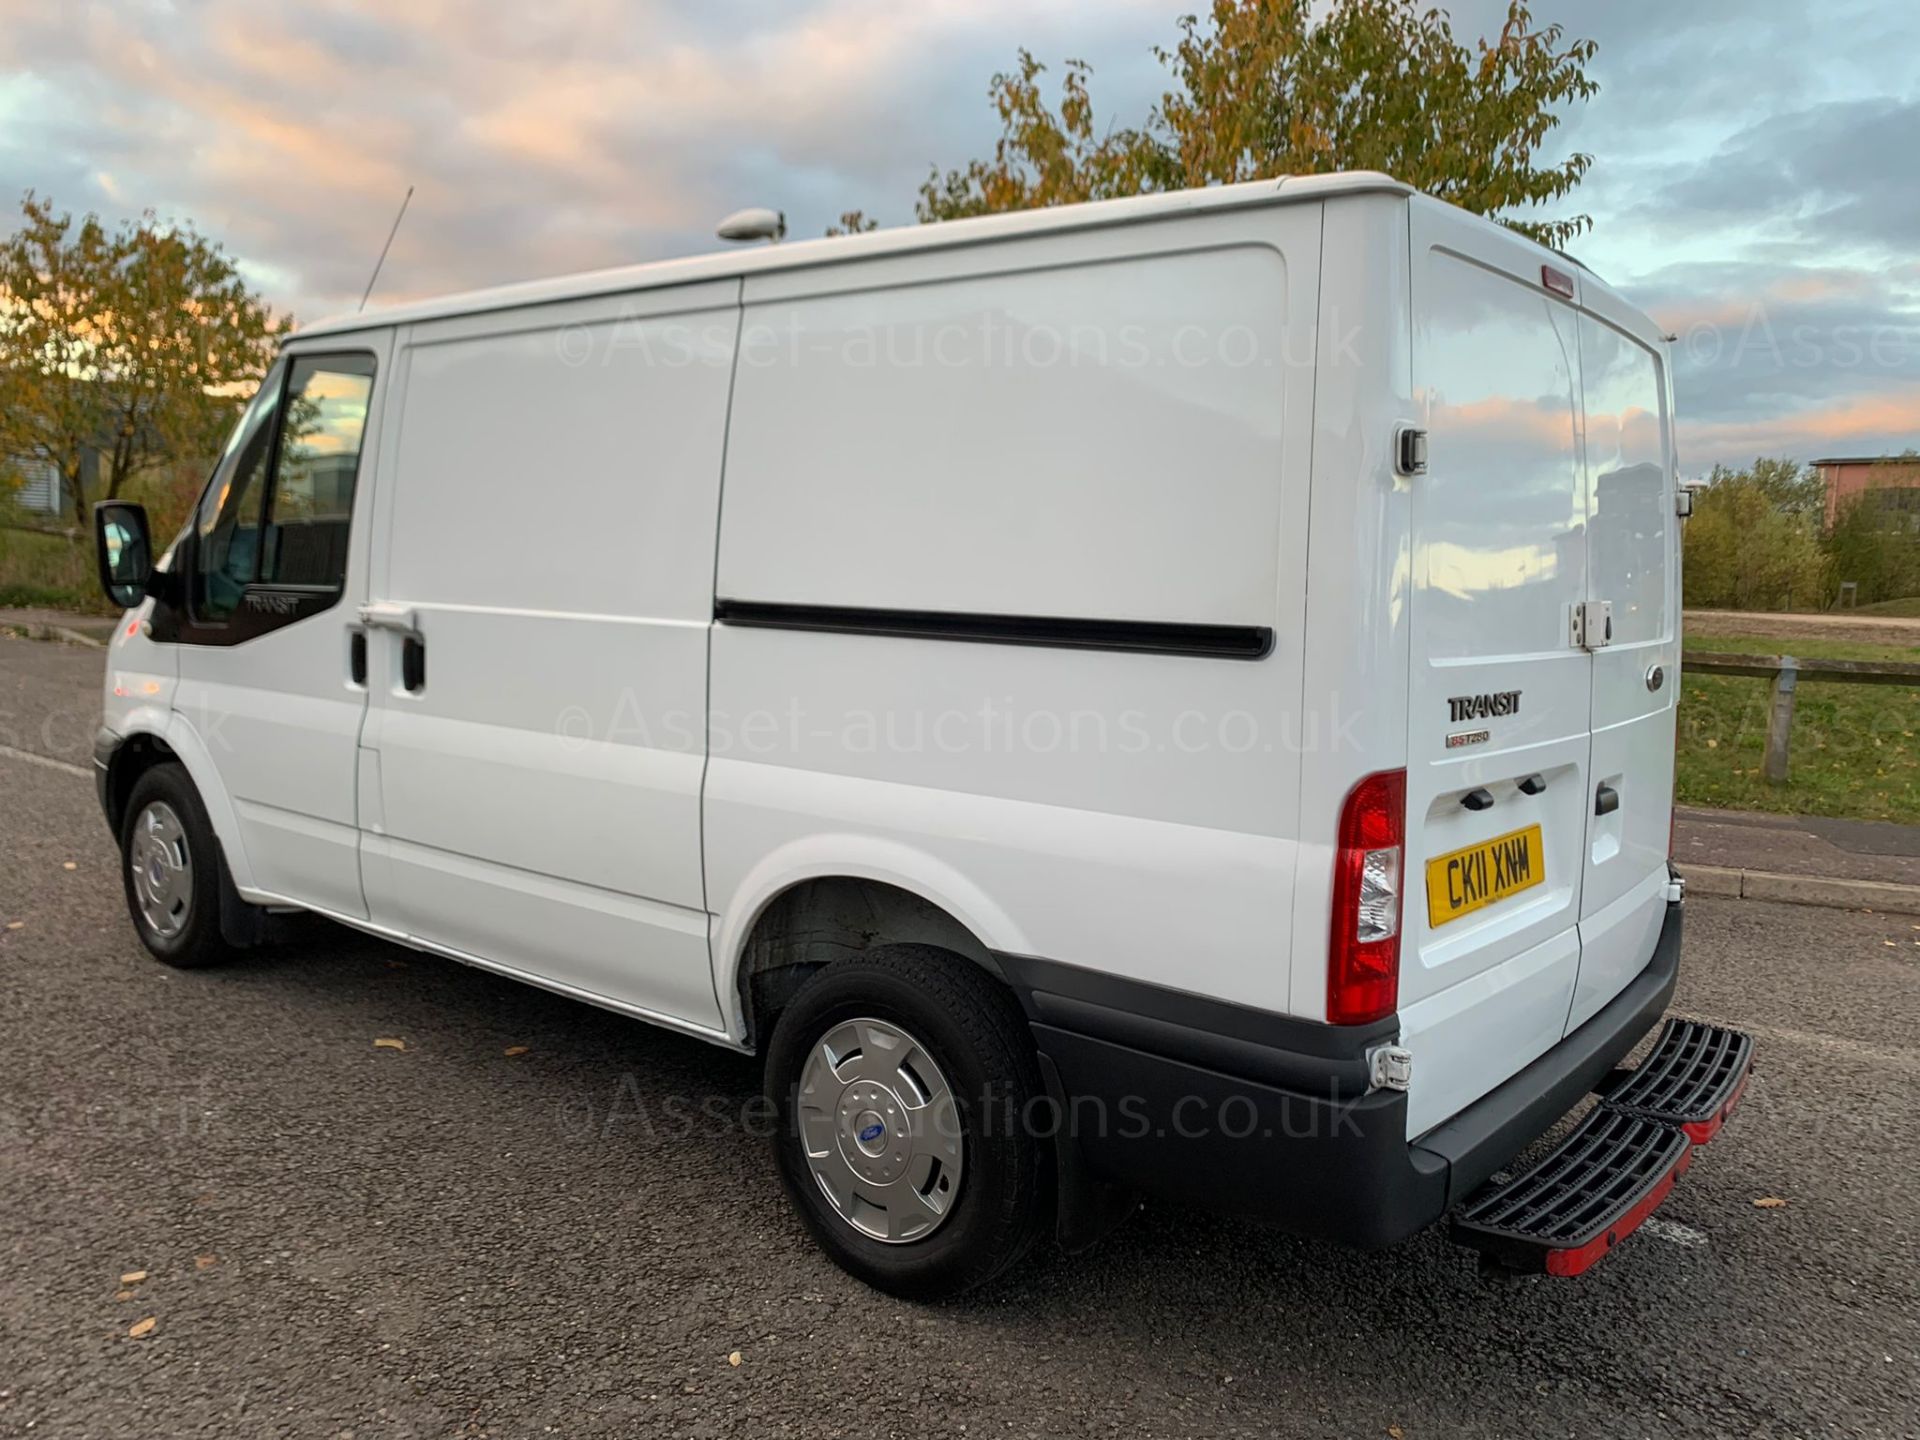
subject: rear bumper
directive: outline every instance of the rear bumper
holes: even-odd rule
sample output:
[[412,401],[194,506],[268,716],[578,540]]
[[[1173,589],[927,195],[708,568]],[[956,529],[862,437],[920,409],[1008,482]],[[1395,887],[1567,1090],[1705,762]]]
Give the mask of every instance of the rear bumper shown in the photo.
[[1683,911],[1670,903],[1653,957],[1643,972],[1584,1025],[1499,1087],[1412,1143],[1406,1136],[1406,1095],[1367,1087],[1367,1050],[1393,1037],[1396,1021],[1354,1028],[1312,1024],[1023,957],[1001,956],[1003,968],[1021,998],[1063,1119],[1058,1139],[1090,1173],[1107,1181],[1214,1210],[1265,1219],[1300,1233],[1370,1247],[1394,1243],[1440,1219],[1593,1089],[1654,1025],[1671,1000],[1677,978]]

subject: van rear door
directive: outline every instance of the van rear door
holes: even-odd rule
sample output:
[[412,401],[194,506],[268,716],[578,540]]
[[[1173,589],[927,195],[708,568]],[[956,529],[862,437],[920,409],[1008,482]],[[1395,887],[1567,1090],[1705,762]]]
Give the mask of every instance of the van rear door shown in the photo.
[[1605,604],[1610,632],[1592,636],[1592,796],[1580,910],[1581,962],[1568,1028],[1584,1023],[1645,967],[1665,917],[1679,667],[1675,513],[1667,377],[1650,325],[1605,289],[1583,277],[1578,325],[1589,502],[1588,598]]
[[1402,924],[1400,1002],[1403,1041],[1415,1055],[1408,1133],[1417,1135],[1493,1088],[1556,1043],[1565,1030],[1580,971],[1581,892],[1586,881],[1594,663],[1571,639],[1570,616],[1589,596],[1587,488],[1579,444],[1580,345],[1576,310],[1543,288],[1538,248],[1436,201],[1411,200],[1414,390],[1429,436],[1429,469],[1411,482],[1412,578],[1407,801],[1407,891]]

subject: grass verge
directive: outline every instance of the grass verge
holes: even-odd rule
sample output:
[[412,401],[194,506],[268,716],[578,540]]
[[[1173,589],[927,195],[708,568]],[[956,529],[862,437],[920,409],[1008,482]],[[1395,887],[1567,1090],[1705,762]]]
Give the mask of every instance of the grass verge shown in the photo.
[[[1771,683],[1763,679],[1684,673],[1678,719],[1677,792],[1680,803],[1775,812],[1920,823],[1920,688],[1804,681],[1797,688],[1789,784],[1770,786],[1761,773]],[[1789,653],[1808,658],[1920,661],[1920,647],[1743,636],[1687,637],[1684,650],[1765,655]]]

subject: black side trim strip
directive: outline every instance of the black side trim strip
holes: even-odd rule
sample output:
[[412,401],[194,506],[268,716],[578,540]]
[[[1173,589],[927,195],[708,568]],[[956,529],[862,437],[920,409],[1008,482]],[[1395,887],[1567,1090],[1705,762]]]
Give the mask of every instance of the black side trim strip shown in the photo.
[[791,629],[880,636],[1256,660],[1272,652],[1275,637],[1272,627],[983,614],[794,604],[721,599],[715,602],[715,620],[730,626]]

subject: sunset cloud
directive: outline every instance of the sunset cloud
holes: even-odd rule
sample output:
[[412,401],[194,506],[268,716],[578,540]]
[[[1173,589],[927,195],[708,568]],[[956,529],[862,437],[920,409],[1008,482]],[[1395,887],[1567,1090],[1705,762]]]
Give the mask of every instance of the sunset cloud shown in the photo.
[[[1068,55],[1092,62],[1098,123],[1139,123],[1166,83],[1150,47],[1172,41],[1183,5],[1167,0],[745,0],[726,6],[673,5],[664,0],[561,0],[539,7],[477,7],[458,0],[336,0],[278,7],[238,0],[13,6],[0,33],[0,188],[43,192],[68,209],[184,216],[226,244],[273,303],[309,321],[354,305],[405,188],[418,188],[375,297],[386,301],[715,248],[713,221],[746,203],[783,207],[795,235],[816,234],[849,207],[904,224],[927,170],[989,152],[997,130],[985,87],[1023,44],[1056,67]],[[1595,216],[1575,252],[1671,330],[1683,461],[1691,471],[1721,460],[1920,443],[1912,400],[1920,381],[1920,188],[1903,182],[1920,113],[1906,59],[1920,49],[1920,11],[1887,1],[1734,0],[1535,0],[1535,19],[1599,41],[1600,98],[1572,113],[1551,142],[1595,154],[1591,177],[1559,210]],[[1451,7],[1460,35],[1489,33],[1504,0],[1462,0]]]

